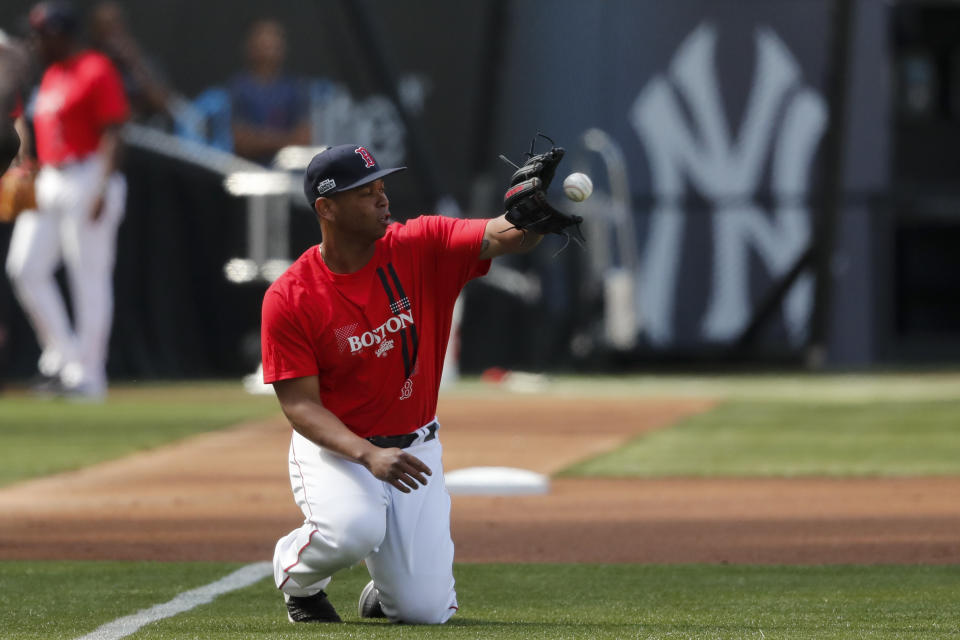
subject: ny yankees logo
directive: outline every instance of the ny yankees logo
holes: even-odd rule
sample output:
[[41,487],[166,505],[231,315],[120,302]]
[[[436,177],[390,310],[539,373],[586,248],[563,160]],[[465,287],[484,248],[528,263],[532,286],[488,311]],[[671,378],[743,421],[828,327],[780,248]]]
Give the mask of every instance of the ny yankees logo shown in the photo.
[[[717,75],[714,69],[716,30],[707,24],[698,27],[682,44],[666,74],[653,78],[637,97],[630,111],[630,120],[647,151],[657,201],[651,219],[641,287],[649,337],[654,344],[671,344],[674,339],[674,299],[677,289],[686,218],[682,203],[685,191],[692,187],[712,204],[714,239],[713,287],[700,333],[705,339],[722,342],[734,338],[747,322],[750,305],[749,247],[753,248],[774,277],[788,270],[809,241],[810,217],[806,201],[814,152],[827,124],[825,100],[814,90],[801,84],[801,69],[785,45],[771,29],[761,28],[756,33],[757,64],[752,89],[738,134],[733,134],[725,116]],[[785,318],[790,337],[797,342],[803,338],[811,302],[811,280],[804,276],[786,299]],[[756,194],[768,172],[774,203],[771,212],[756,201]],[[689,108],[680,108],[681,97]]]
[[359,147],[354,151],[364,160],[365,164],[365,168],[371,168],[375,166],[375,161],[373,157],[367,149],[363,147]]

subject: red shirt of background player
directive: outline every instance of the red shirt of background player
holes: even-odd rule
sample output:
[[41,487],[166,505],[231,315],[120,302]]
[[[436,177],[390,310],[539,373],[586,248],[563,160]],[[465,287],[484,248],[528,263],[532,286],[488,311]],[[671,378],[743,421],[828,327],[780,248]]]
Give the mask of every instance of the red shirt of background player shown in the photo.
[[451,326],[452,308],[461,289],[471,279],[488,273],[490,260],[478,261],[487,220],[468,220],[424,215],[405,224],[393,223],[376,243],[375,255],[365,267],[352,274],[336,274],[327,268],[316,245],[307,251],[269,288],[264,298],[262,325],[263,374],[265,382],[318,375],[322,404],[360,437],[407,433],[434,420],[444,355]]
[[37,156],[41,165],[61,165],[70,161],[79,160],[96,151],[99,146],[103,129],[110,125],[121,123],[128,117],[129,108],[120,76],[108,58],[96,52],[84,51],[52,64],[44,72],[38,94],[34,118],[35,139]]

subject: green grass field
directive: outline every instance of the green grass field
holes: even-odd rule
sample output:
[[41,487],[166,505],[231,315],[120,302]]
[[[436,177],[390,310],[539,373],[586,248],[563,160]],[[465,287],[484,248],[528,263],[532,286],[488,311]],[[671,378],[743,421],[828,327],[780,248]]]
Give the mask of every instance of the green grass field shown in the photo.
[[198,382],[117,387],[105,404],[84,404],[19,395],[0,396],[0,485],[28,478],[76,469],[170,442],[193,434],[225,427],[245,420],[277,414],[280,408],[274,398],[247,394],[238,383]]
[[721,402],[714,410],[686,419],[668,429],[642,435],[621,449],[581,463],[565,471],[565,475],[624,476],[857,476],[960,475],[960,375],[953,373],[918,373],[865,375],[763,375],[586,379],[582,381],[560,379],[553,387],[556,392],[598,394],[630,394],[648,397],[714,397]]
[[[368,577],[361,567],[339,574],[329,592],[346,624],[321,627],[289,625],[279,596],[268,578],[192,610],[148,625],[130,639],[362,638],[860,638],[960,638],[960,566],[836,566],[824,567],[697,565],[457,565],[456,570],[462,611],[443,627],[405,627],[356,618],[356,597]],[[639,437],[620,450],[578,465],[566,473],[612,475],[960,475],[960,374],[946,373],[866,376],[769,376],[558,378],[542,391],[547,402],[552,394],[601,396],[704,397],[720,400],[717,408],[667,429]],[[81,466],[204,431],[279,412],[274,398],[246,396],[236,383],[120,386],[104,406],[73,405],[18,396],[0,396],[0,484]],[[192,563],[50,562],[0,562],[0,639],[76,639],[115,619],[170,600],[179,593],[219,579],[241,565]],[[468,380],[453,392],[499,398],[504,390]],[[42,466],[30,459],[38,450],[55,463]]]
[[693,416],[672,427],[640,436],[621,449],[574,466],[567,475],[652,476],[771,476],[960,475],[960,400],[848,402],[774,401],[731,400],[704,414]]
[[[501,638],[505,639],[616,638],[765,638],[816,639],[831,638],[916,639],[960,637],[960,569],[953,567],[787,567],[595,565],[457,565],[456,572],[461,611],[442,627],[410,627],[357,618],[356,597],[368,578],[362,566],[340,573],[328,591],[345,624],[333,625],[293,625],[286,621],[282,600],[269,579],[224,595],[211,603],[145,627],[129,637],[135,640],[323,638]],[[222,577],[238,566],[194,563],[7,563],[0,565],[0,629],[5,640],[44,638],[55,640],[81,637],[103,624]]]

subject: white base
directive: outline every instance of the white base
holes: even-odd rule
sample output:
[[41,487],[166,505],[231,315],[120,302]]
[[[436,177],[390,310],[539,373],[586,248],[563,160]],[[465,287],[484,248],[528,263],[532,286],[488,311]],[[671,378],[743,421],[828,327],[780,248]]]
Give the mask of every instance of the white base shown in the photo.
[[546,475],[523,469],[504,467],[473,467],[456,470],[445,474],[445,482],[450,495],[527,495],[549,493],[549,479]]

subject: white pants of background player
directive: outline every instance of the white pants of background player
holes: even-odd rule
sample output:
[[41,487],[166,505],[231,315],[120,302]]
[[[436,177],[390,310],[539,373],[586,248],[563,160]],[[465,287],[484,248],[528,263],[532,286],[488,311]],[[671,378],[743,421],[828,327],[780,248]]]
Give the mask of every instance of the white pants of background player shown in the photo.
[[325,588],[336,571],[352,566],[363,560],[379,592],[383,611],[390,620],[424,624],[445,623],[458,608],[452,569],[454,549],[450,534],[450,497],[445,486],[442,469],[442,447],[438,438],[423,442],[426,429],[422,427],[417,441],[406,450],[424,462],[432,471],[428,484],[406,494],[377,479],[365,467],[328,452],[294,431],[289,454],[290,475],[294,496],[306,519],[304,525],[279,540],[274,553],[274,572],[277,587],[291,596],[311,596]]
[[[114,174],[109,181],[102,214],[95,222],[89,218],[102,172],[100,157],[94,154],[85,159],[62,167],[44,167],[37,176],[36,191],[38,211],[25,211],[17,218],[11,239],[6,267],[17,297],[34,330],[41,348],[40,369],[44,375],[59,375],[65,386],[92,395],[102,395],[106,388],[106,360],[113,313],[112,280],[117,230],[123,216],[127,184],[121,174]],[[54,276],[61,262],[65,263],[75,323],[71,324],[66,305]]]

